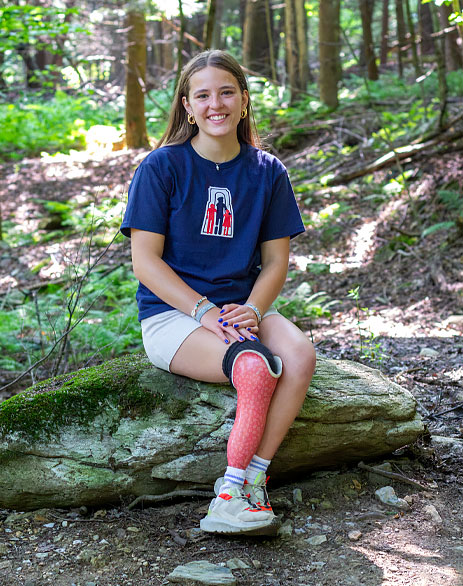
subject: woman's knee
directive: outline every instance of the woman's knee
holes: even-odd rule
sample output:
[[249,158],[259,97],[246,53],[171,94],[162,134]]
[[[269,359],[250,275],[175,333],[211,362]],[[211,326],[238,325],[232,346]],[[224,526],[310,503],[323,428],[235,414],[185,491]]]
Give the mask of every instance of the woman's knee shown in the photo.
[[298,380],[305,381],[309,383],[313,375],[316,364],[316,353],[313,345],[308,339],[304,339],[302,344],[301,342],[285,349],[284,356],[281,356],[283,363],[283,369],[286,375]]

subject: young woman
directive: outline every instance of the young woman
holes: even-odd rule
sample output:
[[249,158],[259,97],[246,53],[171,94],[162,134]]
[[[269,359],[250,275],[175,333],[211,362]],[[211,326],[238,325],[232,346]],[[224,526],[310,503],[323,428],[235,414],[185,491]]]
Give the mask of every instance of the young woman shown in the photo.
[[215,50],[198,54],[184,68],[176,91],[167,129],[158,146],[139,166],[130,185],[128,205],[121,229],[122,233],[131,238],[134,274],[140,282],[137,297],[144,345],[149,358],[159,368],[202,381],[219,383],[230,380],[237,391],[237,414],[227,447],[228,466],[224,477],[215,482],[216,496],[200,526],[206,531],[228,533],[264,532],[275,520],[265,489],[267,467],[302,405],[315,367],[315,351],[307,338],[296,326],[279,314],[272,305],[286,280],[290,239],[304,230],[286,170],[278,159],[260,149],[246,79],[238,63],[225,52]]

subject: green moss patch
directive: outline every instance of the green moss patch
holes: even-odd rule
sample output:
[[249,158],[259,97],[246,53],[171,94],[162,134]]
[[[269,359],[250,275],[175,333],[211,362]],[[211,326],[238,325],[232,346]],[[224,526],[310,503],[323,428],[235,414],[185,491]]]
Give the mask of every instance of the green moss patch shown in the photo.
[[90,424],[107,406],[113,406],[119,409],[122,417],[146,416],[162,403],[163,393],[141,387],[139,383],[140,374],[147,369],[152,367],[146,357],[141,355],[129,355],[106,362],[98,366],[84,369],[41,382],[1,403],[0,404],[0,438],[10,433],[19,432],[34,440],[43,435],[50,437],[62,427],[73,424]]

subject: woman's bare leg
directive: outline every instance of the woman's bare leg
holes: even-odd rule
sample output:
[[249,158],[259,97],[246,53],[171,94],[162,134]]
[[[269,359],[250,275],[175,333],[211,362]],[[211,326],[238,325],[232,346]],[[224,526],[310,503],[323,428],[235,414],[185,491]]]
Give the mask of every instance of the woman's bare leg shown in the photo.
[[271,460],[285,436],[289,428],[298,414],[304,401],[315,367],[316,360],[314,347],[302,331],[281,315],[270,315],[262,321],[259,327],[259,338],[274,354],[281,357],[283,364],[283,371],[276,388],[267,415],[266,426],[257,453],[260,457]]
[[170,366],[171,372],[206,382],[213,382],[218,383],[229,382],[222,370],[222,360],[229,346],[219,339],[217,335],[203,327],[195,330],[186,338],[177,351],[172,360]]

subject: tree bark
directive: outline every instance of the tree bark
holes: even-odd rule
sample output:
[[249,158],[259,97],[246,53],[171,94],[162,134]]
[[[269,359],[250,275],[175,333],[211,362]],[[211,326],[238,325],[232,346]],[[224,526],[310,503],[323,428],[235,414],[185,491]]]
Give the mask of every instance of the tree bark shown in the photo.
[[294,103],[298,96],[298,52],[296,30],[295,0],[286,0],[285,9],[285,43],[286,63],[289,80],[290,92],[291,97],[289,102]]
[[420,52],[421,56],[434,54],[434,40],[432,36],[434,32],[433,25],[432,16],[429,3],[425,4],[422,4],[421,0],[418,0],[419,34],[421,40],[420,45]]
[[243,65],[251,70],[261,74],[266,77],[271,77],[272,71],[269,54],[269,41],[267,33],[266,18],[266,4],[267,0],[247,0],[246,3],[243,33]]
[[320,64],[319,81],[320,99],[327,106],[332,109],[336,109],[338,105],[338,84],[340,76],[340,62],[339,58],[340,42],[340,0],[320,0],[319,9],[319,58]]
[[172,71],[174,68],[174,49],[173,30],[168,21],[165,15],[162,19],[161,30],[162,28],[162,41],[161,46],[162,62],[162,66],[165,71],[168,72]]
[[403,9],[403,0],[395,0],[397,27],[398,50],[397,48],[398,62],[398,69],[399,77],[402,78],[403,76],[403,60],[406,55],[406,51],[404,49],[406,45],[406,30]]
[[[460,45],[460,39],[456,25],[445,34],[445,55],[446,71],[459,71],[463,66],[463,56]],[[452,27],[452,25],[449,21],[449,17],[452,13],[452,7],[444,4],[439,7],[439,18],[442,29],[448,29]]]
[[389,46],[389,0],[383,0],[382,11],[382,26],[381,39],[380,60],[380,64],[383,66],[387,65]]
[[377,67],[371,26],[374,7],[374,0],[359,0],[359,4],[362,23],[364,54],[368,75],[368,79],[374,81],[378,79],[378,71]]
[[418,56],[417,47],[417,41],[415,33],[415,29],[412,15],[410,5],[410,0],[405,0],[405,4],[406,12],[408,27],[410,35],[410,39],[412,52],[412,59],[415,72],[416,80],[422,75],[421,67]]
[[295,10],[296,30],[297,48],[298,70],[298,79],[297,86],[301,91],[306,91],[309,78],[308,51],[307,32],[308,27],[307,22],[308,22],[307,15],[305,8],[305,0],[295,0]]
[[[95,505],[117,502],[122,498],[165,494],[176,490],[209,489],[226,468],[226,446],[236,409],[236,393],[230,385],[206,384],[155,369],[142,355],[131,355],[44,382],[0,404],[0,507],[24,510],[48,507]],[[353,463],[390,454],[396,449],[415,441],[424,429],[414,398],[407,390],[389,381],[377,371],[352,362],[319,358],[317,369],[301,410],[272,462],[271,473],[273,478],[289,482],[298,475],[317,469]]]
[[[448,89],[446,77],[445,48],[445,39],[442,37],[435,40],[435,50],[437,66],[439,89],[440,112],[439,123],[439,128],[443,128],[447,117],[448,95]],[[433,3],[429,3],[433,21],[433,27],[437,32],[439,29],[439,12],[437,6]]]
[[185,19],[183,11],[183,4],[182,0],[178,0],[179,13],[180,23],[180,30],[178,35],[177,48],[177,70],[175,84],[176,88],[180,78],[181,72],[183,65],[183,51],[184,43],[185,23]]
[[203,38],[204,45],[204,49],[210,49],[212,45],[213,33],[215,24],[216,4],[216,0],[208,0],[207,13],[207,17],[205,25],[204,33]]
[[128,148],[149,148],[149,143],[147,135],[145,115],[144,96],[146,73],[146,35],[145,14],[135,5],[129,7],[127,14],[128,41],[125,120],[126,130],[126,143]]

